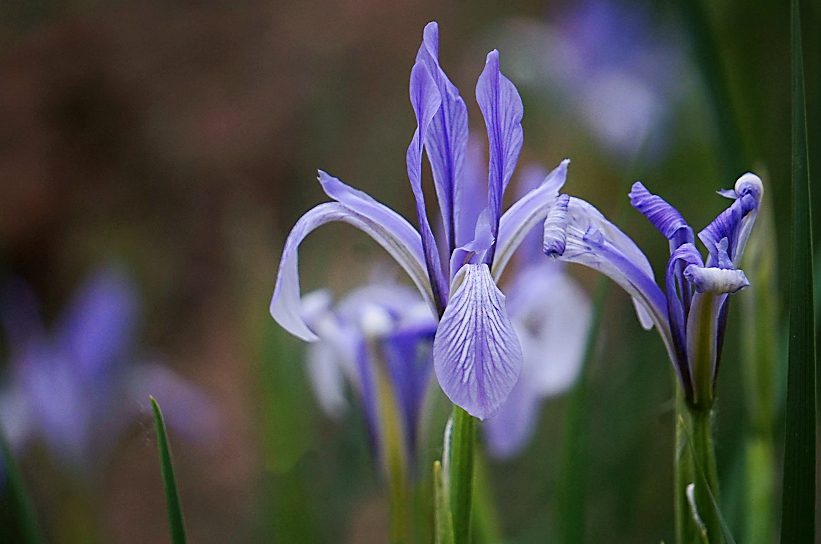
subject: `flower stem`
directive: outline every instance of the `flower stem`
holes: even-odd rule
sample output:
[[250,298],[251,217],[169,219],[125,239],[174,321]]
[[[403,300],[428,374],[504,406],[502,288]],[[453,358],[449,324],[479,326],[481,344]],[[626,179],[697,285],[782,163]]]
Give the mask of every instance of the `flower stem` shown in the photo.
[[718,482],[714,447],[710,428],[711,410],[699,409],[685,402],[682,392],[678,390],[676,406],[676,443],[675,486],[676,532],[678,544],[724,544],[724,537],[718,510]]
[[461,408],[454,405],[453,416],[453,431],[451,448],[449,474],[450,484],[450,495],[455,544],[470,544],[471,517],[473,486],[475,437],[476,419]]

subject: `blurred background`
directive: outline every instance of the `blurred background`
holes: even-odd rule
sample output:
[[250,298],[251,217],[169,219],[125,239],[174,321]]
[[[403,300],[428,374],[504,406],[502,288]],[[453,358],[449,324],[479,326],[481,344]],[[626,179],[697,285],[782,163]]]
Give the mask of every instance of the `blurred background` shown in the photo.
[[[299,215],[325,199],[315,178],[320,167],[411,218],[415,214],[403,156],[416,126],[406,93],[409,73],[427,21],[440,22],[442,64],[468,104],[472,130],[485,131],[472,94],[486,53],[498,47],[503,71],[517,85],[524,101],[525,146],[519,163],[554,167],[562,158],[572,158],[566,191],[589,200],[642,246],[658,274],[667,263],[667,242],[628,204],[627,191],[635,179],[673,203],[698,231],[727,205],[714,191],[731,186],[740,174],[751,169],[764,179],[774,214],[774,237],[764,249],[778,268],[769,295],[778,302],[771,323],[782,341],[789,267],[790,77],[788,3],[778,0],[704,2],[710,36],[699,35],[690,0],[616,0],[465,2],[342,0],[203,2],[55,2],[39,0],[0,4],[0,277],[6,293],[0,351],[0,414],[50,542],[167,542],[167,524],[148,393],[157,396],[166,413],[191,542],[385,542],[387,533],[386,490],[365,439],[365,422],[353,411],[342,421],[330,421],[319,409],[304,368],[305,345],[284,333],[267,314],[282,244]],[[626,543],[672,541],[673,394],[670,365],[657,333],[642,331],[626,295],[612,287],[605,297],[598,347],[586,371],[586,533],[588,542]],[[522,455],[504,462],[489,460],[488,469],[500,526],[508,542],[560,542],[556,510],[568,398],[559,396],[544,403],[536,435]],[[719,388],[717,452],[725,513],[737,534],[744,532],[742,324],[740,310],[730,317]],[[340,296],[389,259],[375,243],[347,226],[321,229],[302,245],[303,290],[327,286]],[[804,16],[810,150],[821,146],[821,32],[821,1],[806,1]],[[570,267],[590,294],[595,290],[595,275]],[[778,385],[783,363],[778,359],[769,378]],[[811,173],[821,172],[817,153],[811,155]],[[77,384],[78,371],[94,377]]]

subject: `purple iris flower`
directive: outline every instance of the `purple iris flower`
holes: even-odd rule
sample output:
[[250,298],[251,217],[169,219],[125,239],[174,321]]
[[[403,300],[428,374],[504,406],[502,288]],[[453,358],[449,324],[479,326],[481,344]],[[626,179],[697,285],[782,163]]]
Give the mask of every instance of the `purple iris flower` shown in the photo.
[[24,281],[15,278],[7,282],[0,298],[0,311],[9,353],[9,373],[0,394],[0,420],[13,448],[18,452],[38,439],[67,467],[74,472],[87,473],[99,458],[95,455],[113,447],[119,431],[146,409],[149,394],[154,395],[163,406],[169,425],[190,438],[202,439],[213,431],[214,409],[201,393],[163,366],[153,363],[134,363],[133,354],[139,320],[139,305],[136,287],[121,273],[107,267],[93,274],[78,291],[51,330],[47,330],[42,320],[36,295]]
[[763,184],[755,174],[747,173],[740,177],[732,190],[719,191],[721,195],[733,200],[730,206],[697,235],[708,251],[706,263],[696,248],[693,231],[676,209],[659,197],[652,194],[639,182],[635,183],[630,193],[631,204],[644,215],[669,241],[671,255],[665,273],[663,290],[656,282],[649,261],[633,241],[587,202],[562,194],[544,224],[544,250],[546,254],[568,262],[575,262],[600,271],[615,281],[632,296],[641,323],[647,329],[656,325],[675,368],[687,401],[696,406],[709,409],[712,405],[728,308],[728,296],[749,285],[744,273],[738,268],[763,195]]
[[[523,143],[522,102],[514,85],[500,73],[498,51],[490,52],[476,88],[476,98],[485,120],[489,143],[488,194],[478,210],[465,197],[465,158],[468,140],[467,109],[463,100],[440,66],[438,59],[438,25],[432,22],[425,27],[423,42],[410,75],[410,97],[418,124],[406,156],[407,170],[416,204],[418,231],[396,212],[320,170],[319,179],[324,191],[335,202],[320,204],[301,217],[286,239],[270,310],[275,320],[288,331],[308,342],[319,339],[302,318],[297,256],[298,245],[313,229],[332,221],[344,221],[366,232],[386,250],[410,276],[439,322],[434,339],[434,367],[439,383],[451,401],[479,419],[486,419],[498,411],[517,381],[522,365],[522,351],[497,283],[516,248],[531,229],[544,220],[566,178],[567,161],[553,170],[539,187],[528,193],[502,214],[502,198],[513,173]],[[426,152],[432,170],[444,235],[435,238],[430,224],[422,188],[422,152]]]
[[[433,367],[432,349],[437,322],[425,302],[414,289],[399,284],[374,282],[349,292],[333,307],[330,292],[322,289],[303,296],[303,318],[320,340],[310,345],[307,356],[309,376],[320,405],[325,413],[335,419],[347,412],[346,383],[350,386],[358,397],[366,419],[371,444],[380,459],[385,460],[384,427],[391,411],[387,403],[393,403],[402,432],[403,448],[408,462],[413,466],[417,451],[420,416],[430,381]],[[380,381],[389,387],[380,389]]]

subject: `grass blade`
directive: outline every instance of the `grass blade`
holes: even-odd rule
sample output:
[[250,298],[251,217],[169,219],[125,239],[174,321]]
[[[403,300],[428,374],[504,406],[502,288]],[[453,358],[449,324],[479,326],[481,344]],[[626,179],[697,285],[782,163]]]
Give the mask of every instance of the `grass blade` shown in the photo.
[[0,468],[4,469],[9,495],[9,500],[11,508],[11,519],[16,520],[18,524],[17,531],[22,542],[26,544],[40,544],[43,540],[33,504],[25,486],[20,468],[12,452],[4,431],[0,427],[0,451],[2,462]]
[[435,544],[454,544],[454,536],[448,489],[443,476],[442,466],[438,460],[434,462],[434,488],[435,510]]
[[798,0],[791,1],[792,97],[792,186],[793,200],[792,219],[792,266],[790,296],[790,322],[787,394],[781,537],[781,543],[815,543],[816,473],[816,372],[811,215],[803,61],[799,7]]
[[182,510],[175,479],[171,455],[168,442],[165,424],[160,408],[155,399],[150,397],[154,414],[161,465],[161,471],[163,479],[171,540],[172,544],[186,544],[187,542]]

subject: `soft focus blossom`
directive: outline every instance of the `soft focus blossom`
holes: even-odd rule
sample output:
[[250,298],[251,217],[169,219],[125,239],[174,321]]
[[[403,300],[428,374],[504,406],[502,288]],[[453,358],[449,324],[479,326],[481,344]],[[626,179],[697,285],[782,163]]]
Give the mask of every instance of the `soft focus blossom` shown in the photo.
[[9,280],[3,288],[0,311],[9,352],[8,364],[9,372],[0,391],[0,422],[14,449],[20,451],[35,441],[42,441],[52,455],[71,471],[85,474],[112,447],[120,431],[144,411],[150,395],[154,395],[162,405],[170,427],[191,439],[204,439],[212,432],[215,421],[214,409],[202,394],[174,373],[159,364],[137,361],[134,354],[137,328],[139,321],[139,303],[136,289],[126,276],[113,269],[102,269],[93,274],[80,288],[53,326],[48,330],[41,318],[37,297],[28,285],[20,279]]
[[518,20],[507,23],[504,30],[504,42],[513,54],[511,75],[516,82],[538,91],[547,91],[556,103],[571,108],[603,149],[620,162],[629,163],[645,144],[652,151],[660,151],[664,141],[663,124],[687,85],[688,70],[682,54],[681,40],[674,28],[652,29],[650,15],[643,9],[630,3],[611,0],[586,0],[572,3],[551,23]]
[[[522,351],[505,305],[505,296],[496,285],[511,257],[527,233],[544,220],[566,178],[567,161],[550,173],[540,186],[522,197],[502,215],[502,198],[512,176],[523,143],[522,102],[514,85],[500,73],[498,51],[490,52],[476,88],[476,98],[484,118],[488,136],[489,156],[487,195],[478,208],[465,196],[464,167],[468,138],[466,105],[438,62],[438,26],[431,22],[425,29],[424,38],[411,73],[410,95],[418,126],[406,154],[407,169],[416,203],[418,230],[397,213],[322,171],[318,179],[333,202],[321,204],[301,217],[286,240],[270,310],[275,320],[289,332],[309,342],[319,339],[302,318],[297,257],[298,245],[316,227],[332,221],[344,221],[361,229],[381,244],[410,276],[433,313],[440,318],[434,340],[434,368],[443,391],[457,405],[481,420],[495,414],[511,392],[521,372]],[[422,189],[422,151],[429,157],[445,236],[433,236]]]
[[728,309],[728,296],[749,285],[745,276],[738,268],[763,195],[763,185],[759,177],[748,172],[737,180],[734,189],[719,191],[722,196],[732,199],[731,205],[697,235],[708,251],[706,263],[696,248],[693,231],[676,209],[659,197],[650,193],[639,181],[635,183],[630,194],[631,204],[644,215],[669,241],[671,255],[664,276],[663,290],[655,281],[653,271],[646,257],[633,241],[588,203],[562,194],[544,224],[544,252],[567,262],[576,262],[600,271],[615,281],[632,296],[642,325],[648,329],[656,325],[674,365],[687,402],[707,409],[712,406]]
[[[397,408],[398,424],[402,430],[402,447],[410,464],[415,461],[421,411],[431,378],[433,365],[432,352],[437,323],[424,300],[412,288],[395,283],[373,282],[350,291],[333,306],[331,294],[322,289],[303,296],[303,318],[320,339],[309,346],[307,356],[308,370],[312,385],[323,411],[331,417],[340,418],[348,408],[345,391],[348,384],[355,393],[365,416],[371,442],[380,459],[384,460],[386,417],[390,417],[391,402]],[[380,384],[387,384],[388,388],[380,388]]]

